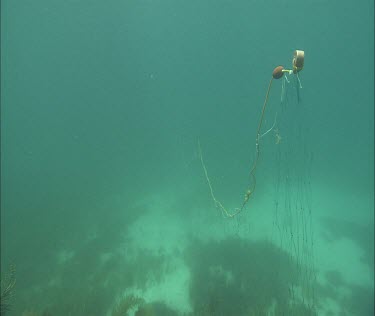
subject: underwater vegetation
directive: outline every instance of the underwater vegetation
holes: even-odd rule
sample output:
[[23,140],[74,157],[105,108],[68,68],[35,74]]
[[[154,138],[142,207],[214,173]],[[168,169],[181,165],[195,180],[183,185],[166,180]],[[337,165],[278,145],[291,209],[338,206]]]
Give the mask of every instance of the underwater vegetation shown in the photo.
[[45,311],[41,313],[33,310],[27,310],[22,313],[22,316],[52,316],[52,314],[48,313],[50,312]]
[[205,316],[212,315],[218,316],[235,315],[239,316],[260,315],[286,315],[291,316],[316,315],[315,311],[307,306],[300,300],[294,297],[292,287],[299,287],[299,272],[298,267],[288,254],[267,241],[253,242],[234,237],[221,241],[216,241],[205,243],[195,243],[187,252],[187,260],[191,269],[190,297],[194,311],[190,316],[197,315]]
[[178,316],[177,312],[172,310],[162,302],[158,302],[146,303],[144,299],[133,295],[128,295],[123,298],[120,301],[115,307],[112,312],[111,316],[124,316],[129,315],[132,311],[134,316]]
[[111,316],[118,316],[125,315],[131,311],[133,309],[138,308],[138,306],[144,303],[144,300],[133,295],[128,295],[119,301],[118,303],[114,308],[112,312]]
[[1,286],[0,307],[0,315],[4,315],[9,311],[11,310],[11,301],[13,296],[15,283],[16,283],[15,274],[15,266],[11,265],[9,270],[1,280]]
[[[289,253],[284,251],[270,242],[248,240],[237,237],[230,237],[226,239],[206,241],[192,240],[184,252],[173,254],[182,257],[190,271],[190,279],[187,285],[191,311],[186,313],[172,309],[163,301],[148,301],[139,294],[129,294],[115,301],[124,290],[138,289],[140,294],[154,283],[159,284],[168,273],[168,262],[172,259],[164,253],[150,255],[145,251],[138,251],[131,261],[125,262],[120,258],[114,257],[95,270],[87,269],[87,259],[93,257],[83,252],[70,262],[65,264],[60,283],[39,292],[33,292],[17,313],[18,296],[12,297],[15,281],[15,271],[12,267],[2,280],[1,305],[1,315],[8,315],[33,316],[87,316],[91,315],[122,316],[278,316],[315,316],[321,314],[316,311],[325,308],[322,304],[328,298],[340,302],[341,315],[373,315],[373,289],[351,285],[346,282],[344,276],[334,270],[326,273],[327,285],[316,285],[316,304],[312,306],[307,304],[307,295],[304,291],[304,271]],[[343,297],[339,297],[339,288],[346,286],[350,291]],[[329,308],[324,315],[336,315]],[[94,251],[90,246],[86,251]],[[91,241],[97,246],[97,242]]]
[[[124,257],[120,254],[113,255],[102,262],[97,262],[103,247],[108,247],[107,242],[102,245],[99,237],[86,243],[82,249],[62,265],[48,273],[50,282],[42,280],[36,287],[17,292],[14,298],[11,312],[8,316],[69,316],[106,315],[118,294],[129,288],[134,288],[145,290],[150,281],[159,283],[164,274],[164,270],[169,258],[162,254],[158,255],[151,254],[144,250],[135,250],[131,254],[131,258]],[[137,302],[139,306],[139,315],[170,315],[157,313],[160,309],[156,303],[148,305],[141,299],[137,300],[128,298],[128,302],[124,301],[121,306],[117,306],[118,315],[127,315],[120,312],[129,309]],[[19,278],[20,282],[31,284]],[[153,314],[149,313],[152,306]]]

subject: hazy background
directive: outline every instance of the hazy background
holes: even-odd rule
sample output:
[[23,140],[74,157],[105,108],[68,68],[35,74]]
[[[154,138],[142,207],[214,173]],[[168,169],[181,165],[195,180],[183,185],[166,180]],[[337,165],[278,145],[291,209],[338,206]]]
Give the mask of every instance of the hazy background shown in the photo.
[[[97,270],[96,260],[102,252],[109,253],[123,243],[123,236],[144,213],[167,209],[194,234],[194,222],[201,223],[202,212],[210,223],[225,221],[213,206],[197,154],[197,139],[201,142],[208,167],[218,195],[223,201],[240,203],[254,149],[255,133],[268,83],[273,69],[280,64],[289,69],[294,49],[305,50],[305,66],[300,76],[303,87],[300,91],[306,114],[306,125],[309,132],[309,150],[313,155],[310,171],[314,221],[327,228],[332,238],[350,240],[367,253],[367,269],[373,264],[374,122],[374,1],[234,1],[111,0],[107,1],[47,0],[2,0],[1,7],[1,270],[6,272],[9,263],[15,263],[17,270],[18,315],[28,308],[43,309],[49,299],[44,286],[56,275],[70,276],[76,283],[60,281],[52,284],[83,292],[88,291],[82,277],[101,288],[106,277],[90,280]],[[280,102],[281,82],[276,80],[270,95],[269,109],[273,113]],[[363,304],[372,312],[373,272],[368,272],[370,287],[358,296],[367,298]],[[103,312],[122,288],[120,280],[103,301]],[[163,227],[172,216],[160,217],[155,220],[152,225]],[[75,256],[82,257],[67,270],[63,264]],[[76,312],[71,315],[105,315],[101,312]],[[273,123],[273,114],[268,114],[265,129]],[[344,250],[337,260],[338,267],[345,258]],[[178,239],[178,231],[169,232],[172,239]],[[271,175],[278,170],[263,165]],[[321,231],[316,227],[315,238],[319,240]],[[119,271],[119,264],[112,267],[110,271]],[[365,315],[354,308],[352,314]],[[153,261],[146,256],[143,262]]]

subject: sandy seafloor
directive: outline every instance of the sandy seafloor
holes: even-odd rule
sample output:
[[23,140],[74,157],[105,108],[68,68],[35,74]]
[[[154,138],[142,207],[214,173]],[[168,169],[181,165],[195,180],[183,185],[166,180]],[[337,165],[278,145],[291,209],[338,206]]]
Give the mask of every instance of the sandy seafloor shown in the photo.
[[[266,310],[256,309],[250,303],[249,312],[242,315],[281,315],[276,308],[280,297],[277,291],[287,291],[287,287],[280,290],[279,280],[290,281],[288,276],[278,277],[273,271],[293,274],[293,270],[283,270],[276,256],[277,250],[269,245],[279,245],[279,236],[274,230],[274,207],[272,199],[258,200],[256,210],[249,208],[240,218],[233,220],[223,218],[213,205],[208,194],[207,201],[192,201],[192,195],[176,194],[175,188],[170,187],[154,193],[132,206],[137,214],[128,219],[132,223],[119,221],[117,227],[108,227],[104,230],[99,226],[89,228],[76,247],[56,248],[43,272],[48,276],[26,288],[19,288],[15,298],[18,304],[11,315],[228,315],[242,310],[230,306],[245,302],[236,296],[243,292],[231,294],[237,286],[238,276],[247,281],[242,285],[247,290],[255,292],[264,287],[265,302],[271,298],[272,302]],[[336,189],[328,183],[314,182],[312,193],[312,246],[307,242],[308,251],[313,250],[313,262],[309,262],[317,277],[306,280],[314,295],[314,310],[317,315],[356,315],[360,316],[371,315],[373,309],[374,273],[372,266],[374,261],[373,242],[373,219],[367,218],[373,206],[373,197],[349,190]],[[120,194],[103,203],[102,208],[117,205],[117,212],[122,212],[122,199]],[[134,301],[122,309],[116,309],[126,297],[132,297]],[[290,315],[313,315],[312,313],[293,310]],[[294,290],[293,300],[287,295],[292,302],[299,302],[297,286]],[[187,212],[175,211],[184,204]],[[123,209],[129,209],[129,205],[123,205]],[[361,218],[358,213],[368,214]],[[205,208],[199,207],[200,202],[204,204]],[[295,234],[303,234],[294,229]],[[148,306],[143,311],[140,306]],[[209,297],[214,293],[216,297]]]

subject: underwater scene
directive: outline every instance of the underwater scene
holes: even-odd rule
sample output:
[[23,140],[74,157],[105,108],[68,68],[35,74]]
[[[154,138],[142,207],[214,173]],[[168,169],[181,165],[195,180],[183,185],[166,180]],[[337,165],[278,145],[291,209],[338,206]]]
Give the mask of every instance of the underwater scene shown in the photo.
[[24,316],[373,316],[374,308],[374,2],[370,0],[355,1],[321,0],[199,0],[1,0],[1,315]]

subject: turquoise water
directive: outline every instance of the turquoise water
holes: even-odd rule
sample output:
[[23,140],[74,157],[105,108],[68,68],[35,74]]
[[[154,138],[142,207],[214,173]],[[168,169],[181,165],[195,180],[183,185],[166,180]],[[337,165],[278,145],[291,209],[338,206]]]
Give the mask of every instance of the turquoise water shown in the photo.
[[[16,281],[8,315],[34,316],[206,315],[242,316],[249,315],[373,315],[374,301],[374,34],[373,1],[230,1],[112,0],[106,1],[48,0],[2,0],[1,7],[1,268],[3,287],[9,279],[10,266],[14,264]],[[305,50],[305,64],[298,76],[292,74],[273,81],[259,138],[260,154],[256,170],[256,187],[243,211],[233,218],[227,218],[213,198],[220,202],[228,213],[234,213],[242,205],[247,188],[255,184],[249,175],[256,153],[256,134],[267,89],[274,68],[279,65],[291,69],[294,50]],[[198,146],[199,139],[209,182],[205,175]]]

